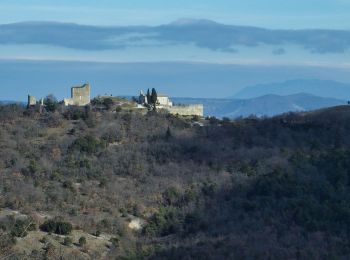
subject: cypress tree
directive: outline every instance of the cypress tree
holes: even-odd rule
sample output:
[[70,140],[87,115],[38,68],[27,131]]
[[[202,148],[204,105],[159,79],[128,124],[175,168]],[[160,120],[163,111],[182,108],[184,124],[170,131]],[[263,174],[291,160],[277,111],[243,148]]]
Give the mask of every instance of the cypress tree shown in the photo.
[[148,88],[147,93],[147,97],[146,95],[147,100],[147,104],[151,104],[152,103],[151,100],[150,90]]
[[156,90],[153,88],[152,87],[151,102],[153,106],[153,110],[156,110],[156,107],[158,98]]

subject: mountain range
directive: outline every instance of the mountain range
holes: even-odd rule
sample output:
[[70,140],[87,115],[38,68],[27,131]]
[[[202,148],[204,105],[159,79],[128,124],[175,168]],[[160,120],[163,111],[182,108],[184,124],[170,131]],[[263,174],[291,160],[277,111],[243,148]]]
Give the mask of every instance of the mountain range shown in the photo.
[[329,98],[342,99],[350,99],[350,84],[329,80],[307,79],[295,79],[276,83],[260,84],[247,87],[235,94],[232,98],[244,99],[255,98],[260,96],[269,94],[280,95],[291,95],[301,93],[308,93],[317,96]]
[[224,117],[234,118],[241,117],[246,117],[253,115],[260,117],[265,116],[273,116],[287,112],[306,111],[314,110],[326,107],[330,107],[340,105],[344,105],[347,101],[339,99],[320,97],[305,93],[282,96],[282,95],[269,94],[254,98],[246,99],[206,99],[184,98],[173,98],[173,102],[183,104],[200,103],[204,104],[206,116],[213,116],[221,118]]

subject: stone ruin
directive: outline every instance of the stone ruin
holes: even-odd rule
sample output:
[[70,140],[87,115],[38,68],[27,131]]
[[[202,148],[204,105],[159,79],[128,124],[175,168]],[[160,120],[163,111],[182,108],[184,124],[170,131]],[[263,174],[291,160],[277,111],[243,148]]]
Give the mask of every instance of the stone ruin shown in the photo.
[[89,105],[91,101],[90,92],[90,85],[87,83],[82,86],[76,86],[71,88],[71,98],[68,98],[64,99],[64,102],[65,106],[84,106]]
[[[76,86],[71,88],[71,98],[65,98],[63,103],[67,106],[71,105],[74,106],[84,106],[89,105],[91,101],[90,96],[90,86],[88,83],[81,86]],[[43,107],[44,105],[44,100],[43,98],[38,102],[35,96],[29,95],[28,96],[27,108]]]
[[28,95],[28,101],[27,105],[28,109],[29,107],[33,107],[37,105],[36,97],[34,96]]
[[44,106],[44,100],[42,97],[39,102],[37,100],[35,96],[28,95],[28,99],[27,106],[28,108],[40,106]]

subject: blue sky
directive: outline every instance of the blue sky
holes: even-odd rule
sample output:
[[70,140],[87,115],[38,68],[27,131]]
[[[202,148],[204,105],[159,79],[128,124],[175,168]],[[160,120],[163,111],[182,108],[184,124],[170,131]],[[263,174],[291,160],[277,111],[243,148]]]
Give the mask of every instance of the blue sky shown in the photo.
[[32,20],[70,22],[95,25],[130,25],[141,24],[154,25],[163,24],[181,18],[211,19],[219,22],[240,25],[249,25],[270,28],[296,29],[305,28],[325,28],[350,29],[350,1],[346,0],[230,0],[179,0],[175,1],[153,0],[130,0],[126,1],[114,0],[32,0],[2,0],[0,4],[0,23],[9,23]]
[[[350,83],[350,0],[178,0],[174,1],[150,0],[0,0],[0,60],[3,70],[0,74],[0,87],[3,91],[0,99],[15,99],[19,89],[23,95],[19,99],[23,100],[25,89],[36,89],[35,95],[43,95],[48,92],[62,96],[70,86],[90,81],[94,84],[94,93],[101,93],[111,89],[115,94],[119,88],[122,95],[133,95],[140,89],[156,87],[174,96],[196,96],[199,88],[203,89],[198,96],[210,96],[223,97],[232,95],[247,85],[303,78],[331,79]],[[49,60],[51,70],[44,78],[39,77]],[[214,65],[206,68],[205,72],[208,78],[203,81],[201,72],[206,64]],[[147,63],[155,65],[150,75],[146,73],[148,67]],[[63,72],[62,62],[69,65],[69,71]],[[219,75],[224,70],[219,86],[215,75]],[[124,86],[113,86],[115,81]],[[163,75],[159,69],[164,67],[165,71]],[[188,92],[183,92],[184,85]]]

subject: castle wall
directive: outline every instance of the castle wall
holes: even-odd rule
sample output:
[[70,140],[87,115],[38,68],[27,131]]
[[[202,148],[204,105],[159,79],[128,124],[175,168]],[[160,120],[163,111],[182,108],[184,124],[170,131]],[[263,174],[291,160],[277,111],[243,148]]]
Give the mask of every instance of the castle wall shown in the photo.
[[27,106],[29,107],[32,106],[36,106],[36,97],[29,95],[28,96],[28,102]]
[[204,106],[201,104],[197,104],[195,105],[186,105],[174,106],[166,108],[165,109],[170,113],[175,115],[188,116],[199,116],[203,117],[204,115]]
[[90,98],[90,85],[88,84],[86,84],[80,87],[72,87],[71,92],[71,98],[64,99],[65,106],[66,105],[84,106],[90,104],[91,99]]
[[158,96],[157,101],[159,104],[159,106],[171,106],[173,105],[169,98],[170,97],[164,96]]

